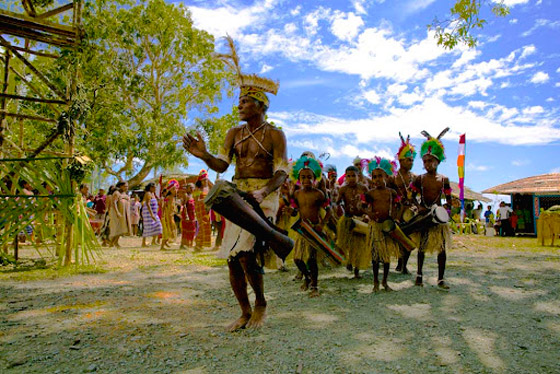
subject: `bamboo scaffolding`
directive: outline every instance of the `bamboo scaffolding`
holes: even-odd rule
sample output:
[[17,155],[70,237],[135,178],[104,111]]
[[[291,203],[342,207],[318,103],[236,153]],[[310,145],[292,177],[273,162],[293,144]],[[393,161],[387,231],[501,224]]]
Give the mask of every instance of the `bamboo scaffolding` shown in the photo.
[[[4,77],[2,89],[2,94],[6,94],[8,88],[9,80],[9,72],[10,54],[9,50],[5,50],[4,69]],[[4,121],[6,116],[4,114],[0,114],[0,149],[2,148],[4,137],[3,133],[4,131]],[[3,113],[6,108],[6,98],[2,97],[0,101],[0,109]]]
[[27,53],[43,57],[53,58],[56,59],[60,57],[59,55],[45,52],[39,51],[34,51],[30,49],[13,45],[12,47],[16,50],[18,51]]
[[[27,152],[27,158],[5,158],[0,160],[18,162],[17,167],[9,173],[16,176],[19,170],[30,162],[45,159],[63,159],[63,169],[69,165],[69,159],[74,157],[74,139],[71,131],[63,153],[45,150],[52,142],[65,132],[66,125],[58,122],[66,120],[60,117],[62,113],[57,106],[68,107],[76,90],[76,69],[71,70],[70,84],[66,88],[66,92],[62,92],[21,53],[27,53],[38,56],[50,58],[58,58],[58,54],[31,50],[30,41],[35,41],[59,47],[75,47],[81,38],[81,0],[76,0],[38,15],[31,0],[21,0],[25,14],[0,10],[0,45],[6,49],[5,57],[0,56],[0,60],[4,62],[4,85],[0,94],[0,151],[2,151],[3,143],[4,118],[13,117],[19,119],[20,127],[24,126],[22,119],[37,120],[59,124],[36,150],[26,149],[23,144],[19,147],[6,137],[6,145],[10,146],[17,150],[23,155]],[[59,119],[54,119],[28,114],[9,112],[6,108],[7,99],[33,102],[45,104],[57,115]],[[72,251],[75,240],[72,220],[66,220],[57,231],[66,238],[64,248],[59,247],[58,253],[65,253],[64,262],[65,267],[72,263]],[[18,71],[9,64],[10,58],[16,56],[58,99],[48,98],[22,73]],[[38,97],[27,96],[7,92],[7,84],[10,72],[17,75]],[[64,25],[49,21],[48,19],[69,10],[73,10],[71,26]],[[23,38],[26,46],[13,45],[4,38],[3,34]],[[61,194],[59,195],[35,195],[34,198],[75,198],[76,194]],[[70,191],[76,191],[76,181],[70,180],[71,186]],[[12,191],[12,195],[0,195],[0,197],[21,197]],[[17,257],[18,246],[17,237],[14,242],[14,249]],[[55,156],[37,157],[42,152]],[[76,125],[72,118],[68,118],[71,127]],[[83,238],[79,242],[83,244]]]
[[7,98],[11,99],[28,101],[35,102],[44,103],[59,104],[63,105],[67,104],[65,101],[53,99],[36,98],[34,97],[25,96],[10,94],[0,93],[0,98]]
[[56,94],[61,98],[65,100],[67,99],[63,93],[62,93],[30,62],[16,50],[12,46],[7,40],[0,36],[0,44],[9,49],[14,55],[16,57],[20,60],[44,83]]
[[[45,99],[45,97],[42,92],[33,85],[33,83],[29,82],[25,75],[21,73],[14,68],[10,66],[10,71],[14,72],[18,77],[22,81],[32,90],[42,98]],[[54,111],[57,115],[61,114],[60,110],[53,105],[49,103],[47,103],[50,109]],[[2,60],[1,56],[0,60]]]
[[73,3],[69,3],[67,4],[62,6],[46,12],[35,16],[38,19],[45,19],[71,9],[73,9],[74,5]]
[[52,123],[56,123],[58,122],[54,119],[39,116],[22,114],[17,113],[13,113],[1,110],[0,111],[0,116],[5,116],[17,118],[28,119],[35,120]]

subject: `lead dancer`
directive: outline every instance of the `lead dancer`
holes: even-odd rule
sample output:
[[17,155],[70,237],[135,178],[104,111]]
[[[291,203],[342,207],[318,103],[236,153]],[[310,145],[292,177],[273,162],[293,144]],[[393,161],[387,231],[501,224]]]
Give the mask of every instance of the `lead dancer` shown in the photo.
[[[233,65],[228,61],[224,61],[229,65],[234,67],[238,75],[240,91],[238,110],[240,119],[247,123],[228,130],[222,150],[218,156],[214,156],[208,152],[199,132],[196,137],[186,134],[183,139],[185,149],[194,156],[200,158],[212,169],[219,173],[224,173],[235,156],[235,173],[233,182],[259,203],[265,214],[270,217],[275,217],[278,207],[278,189],[288,177],[288,167],[285,135],[281,130],[266,122],[265,115],[269,105],[269,100],[265,92],[276,94],[278,89],[278,83],[258,76],[241,74],[233,40],[227,37],[232,54],[226,56],[220,55],[233,61]],[[248,232],[235,225],[227,222],[222,244],[229,252],[228,261],[230,283],[241,309],[241,316],[227,327],[230,332],[242,328],[259,328],[264,324],[267,304],[264,295],[264,290],[262,264],[258,263],[255,250],[256,238]],[[251,286],[256,297],[254,310],[251,307],[247,291],[247,280]]]

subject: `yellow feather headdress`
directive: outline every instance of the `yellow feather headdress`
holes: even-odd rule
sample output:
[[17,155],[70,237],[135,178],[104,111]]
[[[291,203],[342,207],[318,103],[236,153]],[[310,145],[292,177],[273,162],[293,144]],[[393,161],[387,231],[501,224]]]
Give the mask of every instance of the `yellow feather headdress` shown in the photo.
[[233,39],[228,34],[225,38],[231,52],[227,54],[216,54],[216,57],[223,61],[224,63],[234,71],[237,77],[237,83],[241,89],[240,96],[249,96],[264,103],[268,108],[269,104],[269,100],[265,92],[271,93],[275,95],[277,94],[279,86],[279,82],[253,74],[242,74],[239,63],[239,59]]

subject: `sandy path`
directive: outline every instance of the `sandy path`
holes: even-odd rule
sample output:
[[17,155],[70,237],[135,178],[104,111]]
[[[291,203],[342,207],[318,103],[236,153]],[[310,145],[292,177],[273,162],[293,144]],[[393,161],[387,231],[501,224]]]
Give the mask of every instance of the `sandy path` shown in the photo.
[[[161,252],[155,248],[137,248],[138,239],[127,239],[120,250],[107,250],[100,265],[108,272],[32,281],[13,281],[9,273],[0,273],[0,372],[29,373],[123,372],[136,373],[510,373],[560,373],[560,251],[556,248],[538,248],[535,239],[458,237],[454,250],[448,256],[447,279],[452,288],[449,292],[435,288],[435,255],[425,261],[425,288],[413,287],[413,277],[391,273],[389,281],[395,292],[372,294],[371,270],[359,281],[349,279],[346,269],[320,270],[319,286],[322,294],[319,299],[309,299],[292,279],[295,272],[293,264],[288,273],[268,271],[265,279],[269,308],[269,320],[262,330],[224,333],[225,325],[237,316],[237,306],[229,287],[224,262],[214,260],[212,254],[194,254],[176,250]],[[414,270],[416,263],[413,255],[408,269]]]

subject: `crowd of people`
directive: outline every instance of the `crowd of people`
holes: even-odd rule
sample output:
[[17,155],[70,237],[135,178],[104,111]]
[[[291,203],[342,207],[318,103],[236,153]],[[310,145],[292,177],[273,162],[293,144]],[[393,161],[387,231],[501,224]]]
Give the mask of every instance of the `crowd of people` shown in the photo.
[[119,240],[121,236],[142,236],[142,247],[151,246],[158,246],[163,250],[169,248],[176,240],[180,245],[180,249],[191,249],[199,251],[212,246],[211,234],[214,230],[216,237],[214,246],[219,247],[223,233],[222,218],[217,214],[206,209],[204,199],[213,185],[208,178],[208,173],[202,169],[195,184],[173,179],[166,182],[158,193],[156,193],[156,184],[152,182],[147,184],[142,191],[135,191],[129,194],[127,182],[119,182],[114,186],[110,186],[106,193],[102,187],[95,196],[89,194],[89,187],[85,184],[80,185],[80,192],[90,214],[92,225],[102,241],[102,246],[109,246],[120,247]]

